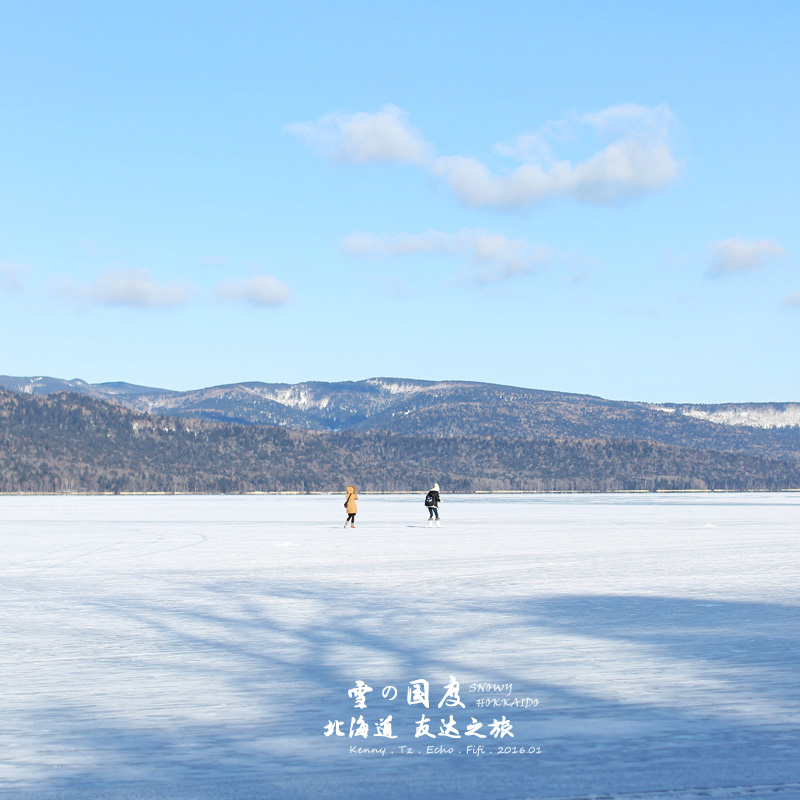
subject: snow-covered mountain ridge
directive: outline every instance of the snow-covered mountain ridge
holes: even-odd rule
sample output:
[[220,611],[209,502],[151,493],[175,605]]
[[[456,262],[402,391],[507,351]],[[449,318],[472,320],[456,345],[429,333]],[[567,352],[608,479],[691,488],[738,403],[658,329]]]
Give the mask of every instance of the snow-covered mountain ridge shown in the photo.
[[651,405],[653,409],[669,413],[674,413],[723,425],[744,426],[765,429],[792,427],[800,427],[800,403],[766,403],[754,404],[747,403],[743,404],[695,405]]
[[[392,416],[408,415],[421,397],[428,406],[431,400],[451,398],[454,392],[477,391],[482,403],[489,399],[499,403],[523,398],[542,403],[562,399],[600,401],[611,406],[634,406],[723,425],[769,429],[800,427],[800,403],[654,404],[603,400],[596,397],[464,381],[427,381],[410,379],[372,378],[355,382],[306,382],[295,384],[248,382],[181,391],[142,386],[121,382],[92,384],[80,379],[67,380],[43,376],[31,377],[0,376],[0,388],[33,395],[45,395],[60,391],[71,391],[113,401],[146,412],[225,418],[225,405],[232,418],[250,422],[272,422],[249,417],[259,417],[258,408],[265,403],[275,405],[272,416],[281,409],[300,412],[329,412],[334,414],[357,417],[362,421],[391,408]],[[206,415],[199,406],[210,406]],[[276,419],[271,424],[283,424]]]
[[79,379],[66,381],[57,378],[0,376],[0,388],[29,395],[48,395],[57,392],[73,392],[154,415],[321,432],[388,433],[409,437],[452,439],[463,437],[518,439],[639,440],[704,450],[746,453],[760,457],[800,462],[800,403],[686,404],[661,404],[608,400],[599,397],[466,381],[430,381],[382,377],[346,382],[307,382],[296,384],[247,382],[186,391],[176,391],[119,382],[91,384]]

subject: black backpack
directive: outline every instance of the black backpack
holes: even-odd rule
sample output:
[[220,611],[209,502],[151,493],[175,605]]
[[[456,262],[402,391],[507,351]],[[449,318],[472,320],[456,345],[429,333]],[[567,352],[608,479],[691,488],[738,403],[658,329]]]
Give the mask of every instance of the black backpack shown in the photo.
[[425,506],[430,507],[434,506],[435,502],[435,494],[433,490],[426,495],[425,500]]

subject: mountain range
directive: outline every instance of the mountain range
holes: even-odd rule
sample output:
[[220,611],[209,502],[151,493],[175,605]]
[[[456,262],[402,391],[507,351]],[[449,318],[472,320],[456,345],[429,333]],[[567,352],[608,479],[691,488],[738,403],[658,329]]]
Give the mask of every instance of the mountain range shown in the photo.
[[437,480],[445,492],[504,491],[545,491],[696,490],[775,491],[800,487],[800,464],[747,454],[694,449],[633,439],[513,438],[498,436],[409,436],[379,431],[325,432],[151,415],[81,394],[61,392],[43,397],[0,390],[0,492],[163,492],[236,493],[252,491],[339,491],[352,482],[363,491],[423,491]]
[[644,440],[694,449],[744,453],[800,463],[800,403],[755,403],[704,405],[615,401],[593,396],[473,382],[377,378],[351,382],[308,382],[296,384],[246,382],[185,391],[177,391],[118,382],[91,384],[78,379],[0,376],[0,387],[15,392],[39,396],[67,390],[150,414],[313,431],[340,432],[381,431],[403,435],[432,437],[487,436],[510,438],[604,438]]

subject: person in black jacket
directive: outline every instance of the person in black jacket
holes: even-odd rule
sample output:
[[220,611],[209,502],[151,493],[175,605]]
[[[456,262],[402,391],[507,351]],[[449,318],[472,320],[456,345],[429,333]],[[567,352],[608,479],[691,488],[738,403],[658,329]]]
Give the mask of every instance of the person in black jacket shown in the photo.
[[429,525],[433,526],[434,518],[438,527],[440,525],[438,510],[438,505],[441,500],[438,483],[434,483],[433,487],[427,494],[425,500],[425,505],[429,511]]

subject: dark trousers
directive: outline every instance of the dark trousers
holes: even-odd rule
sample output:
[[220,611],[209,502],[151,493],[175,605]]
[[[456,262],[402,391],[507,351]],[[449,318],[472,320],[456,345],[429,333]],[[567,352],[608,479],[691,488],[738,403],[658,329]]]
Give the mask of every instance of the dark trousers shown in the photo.
[[349,513],[345,524],[349,523],[354,524],[356,514],[354,513]]
[[438,507],[434,506],[429,506],[429,519],[434,519],[434,516],[438,521],[439,517],[438,512]]

